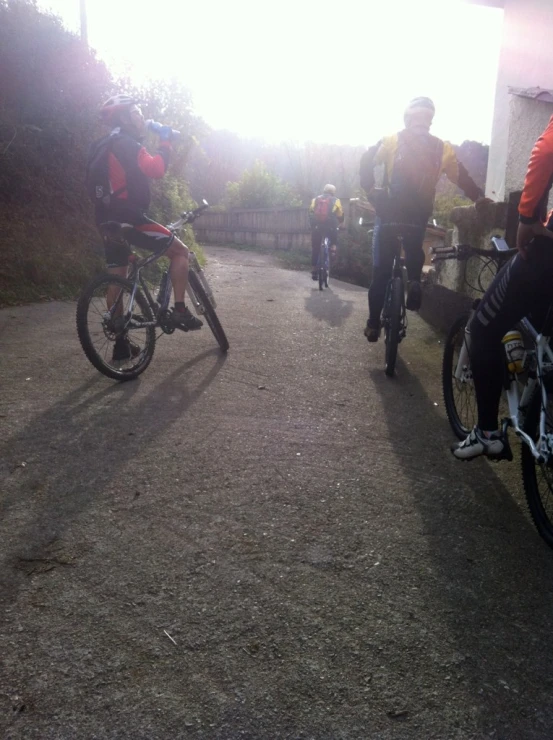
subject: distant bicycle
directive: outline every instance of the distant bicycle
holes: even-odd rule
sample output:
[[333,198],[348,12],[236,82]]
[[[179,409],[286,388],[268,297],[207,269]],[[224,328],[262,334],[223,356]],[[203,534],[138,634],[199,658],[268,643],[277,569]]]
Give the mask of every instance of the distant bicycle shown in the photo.
[[[157,295],[153,297],[142,273],[143,268],[159,259],[167,250],[140,259],[134,252],[129,256],[130,272],[128,279],[105,273],[94,279],[83,291],[78,301],[76,321],[79,340],[87,357],[94,367],[109,378],[122,381],[136,378],[147,368],[153,357],[156,341],[156,328],[167,334],[173,334],[175,327],[171,320],[170,302],[172,287],[168,270],[163,273]],[[190,251],[187,293],[197,314],[204,316],[222,352],[228,352],[229,343],[215,310],[216,302],[206,277],[194,253]],[[175,234],[186,224],[191,224],[208,205],[205,200],[203,205],[192,211],[183,213],[179,219],[166,227]],[[124,240],[125,232],[133,228],[110,222],[103,225],[103,230]],[[131,350],[125,360],[117,359],[114,349],[116,341],[124,339]]]
[[329,288],[330,264],[330,252],[331,246],[329,237],[325,237],[321,243],[317,265],[319,288],[322,292],[323,287]]

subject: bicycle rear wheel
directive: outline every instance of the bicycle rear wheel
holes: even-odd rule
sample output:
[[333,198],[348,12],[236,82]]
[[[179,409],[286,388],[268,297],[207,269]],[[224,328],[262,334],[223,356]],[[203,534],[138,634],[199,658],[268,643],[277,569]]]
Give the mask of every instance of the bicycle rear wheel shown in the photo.
[[[153,316],[149,305],[141,291],[136,292],[132,308],[130,301],[134,286],[131,281],[114,275],[101,275],[90,283],[84,290],[78,301],[76,319],[77,331],[81,345],[87,357],[94,367],[109,378],[122,381],[133,379],[142,373],[150,364],[155,348],[155,328],[152,324],[143,327],[144,322],[153,322]],[[108,294],[112,310],[108,309]]]
[[394,375],[398,349],[402,310],[403,284],[400,277],[391,278],[388,288],[384,311],[385,315],[384,325],[385,329],[385,374],[390,377]]
[[457,368],[465,338],[465,329],[470,315],[466,313],[457,318],[450,329],[445,342],[442,364],[442,389],[447,417],[454,434],[461,440],[465,439],[477,422],[478,415],[475,389],[467,350],[466,361],[461,368]]
[[318,272],[319,280],[319,290],[323,290],[324,287],[328,287],[328,274],[325,257],[326,253],[326,247],[327,237],[322,241],[319,253],[319,268]]
[[189,281],[190,287],[195,295],[197,300],[200,305],[198,313],[203,314],[222,352],[226,353],[229,348],[229,343],[223,328],[213,307],[197,274],[191,269],[189,272]]
[[[536,528],[549,547],[553,548],[553,460],[543,464],[538,463],[532,454],[528,445],[522,442],[521,461],[524,490],[528,507]],[[536,443],[539,438],[539,422],[542,403],[541,394],[538,387],[530,403],[523,429]],[[546,434],[553,434],[553,399],[548,399],[548,406],[546,412]]]

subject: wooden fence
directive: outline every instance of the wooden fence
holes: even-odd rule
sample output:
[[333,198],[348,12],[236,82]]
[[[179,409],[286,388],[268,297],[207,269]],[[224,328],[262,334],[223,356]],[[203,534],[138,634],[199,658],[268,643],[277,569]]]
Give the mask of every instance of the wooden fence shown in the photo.
[[217,244],[239,244],[282,249],[305,248],[310,245],[310,228],[307,207],[297,207],[295,208],[246,209],[235,209],[225,212],[206,211],[194,224],[194,229],[197,240],[202,243]]
[[[311,232],[307,206],[293,208],[235,209],[223,212],[205,211],[193,226],[197,241],[206,244],[239,244],[288,250],[293,249],[311,249]],[[342,228],[346,229],[351,224],[359,223],[361,217],[365,223],[374,223],[375,211],[368,202],[357,199],[352,199],[343,203],[345,219]],[[445,237],[445,230],[428,225],[424,247],[426,255],[426,265],[430,264],[430,246],[441,245]]]

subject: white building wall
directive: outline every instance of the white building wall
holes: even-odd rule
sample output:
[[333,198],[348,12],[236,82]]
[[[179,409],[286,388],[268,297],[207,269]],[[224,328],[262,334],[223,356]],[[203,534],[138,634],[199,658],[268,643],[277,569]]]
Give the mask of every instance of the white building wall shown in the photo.
[[547,125],[553,113],[553,103],[546,102],[513,95],[510,100],[508,117],[509,123],[505,177],[505,194],[522,190],[529,159],[534,144]]
[[[528,88],[539,87],[553,90],[553,0],[504,0],[504,17],[502,47],[500,52],[498,76],[486,188],[486,194],[496,200],[504,200],[510,191],[506,186],[507,165],[509,158],[509,148],[517,145],[509,134],[510,104],[509,87]],[[526,159],[524,163],[518,161],[517,167],[523,167],[524,174],[530,150],[525,142],[523,147]],[[509,162],[510,180],[518,180]],[[534,117],[540,118],[543,112],[543,107]],[[541,131],[536,134],[532,131],[533,143]],[[533,106],[545,105],[533,101]],[[516,157],[519,161],[522,155]]]

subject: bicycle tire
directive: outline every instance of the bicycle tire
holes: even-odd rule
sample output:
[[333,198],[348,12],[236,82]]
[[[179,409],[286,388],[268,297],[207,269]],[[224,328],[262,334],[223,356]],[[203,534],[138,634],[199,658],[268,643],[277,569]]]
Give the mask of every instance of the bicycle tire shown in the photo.
[[[531,516],[537,530],[549,547],[553,548],[553,460],[547,464],[541,464],[537,462],[527,444],[522,441],[521,462],[523,484],[527,505]],[[541,406],[541,392],[538,387],[530,402],[523,429],[535,442],[539,438],[539,422]],[[549,433],[553,433],[553,410],[549,404],[547,416],[550,422],[546,427]],[[540,482],[545,485],[540,486]]]
[[388,377],[394,376],[398,348],[402,307],[402,300],[403,284],[400,277],[396,277],[391,280],[389,287],[390,293],[388,301],[388,315],[385,327],[385,372]]
[[325,242],[327,238],[326,237],[322,240],[319,255],[319,262],[318,260],[319,267],[318,271],[319,285],[319,290],[322,291],[325,286],[328,287],[328,277],[326,268],[325,263]]
[[192,270],[189,271],[189,280],[190,286],[200,304],[201,304],[204,310],[203,314],[222,352],[225,353],[229,350],[229,343],[224,330],[221,324],[213,306],[197,274]]
[[458,439],[464,440],[477,422],[477,408],[473,379],[461,381],[454,377],[466,325],[469,319],[469,313],[464,313],[456,319],[449,330],[445,343],[442,361],[442,390],[447,418],[452,430]]
[[[110,284],[115,285],[129,293],[133,291],[134,285],[131,281],[117,276],[104,274],[93,280],[86,286],[78,300],[76,318],[77,333],[84,352],[89,361],[99,372],[112,379],[123,381],[134,379],[140,375],[150,364],[155,350],[155,329],[153,325],[140,330],[145,335],[144,348],[134,362],[135,358],[129,359],[133,364],[126,367],[118,367],[108,360],[109,353],[113,348],[104,322],[98,323],[102,316],[101,309],[102,297]],[[147,321],[153,321],[152,311],[145,297],[141,291],[137,290],[135,297],[136,305],[140,308],[142,318]],[[95,344],[96,336],[106,350],[102,353]],[[94,333],[92,315],[97,316],[98,325]],[[100,304],[92,309],[92,305],[96,297]],[[133,332],[130,337],[136,338]],[[107,312],[107,304],[103,310]]]

